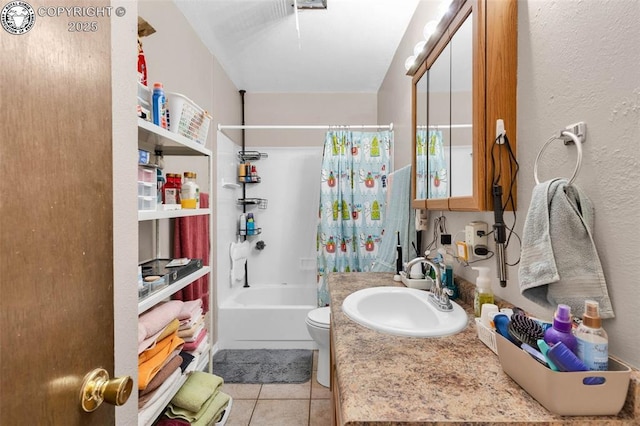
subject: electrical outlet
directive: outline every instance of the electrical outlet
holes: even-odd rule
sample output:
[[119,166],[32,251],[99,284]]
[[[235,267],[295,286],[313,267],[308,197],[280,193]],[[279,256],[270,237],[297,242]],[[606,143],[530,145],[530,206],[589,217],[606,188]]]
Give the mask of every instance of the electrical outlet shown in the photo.
[[488,225],[486,222],[478,221],[474,221],[466,225],[465,230],[465,239],[468,249],[468,255],[469,259],[484,259],[488,256],[485,254],[477,254],[480,253],[486,253],[488,246]]

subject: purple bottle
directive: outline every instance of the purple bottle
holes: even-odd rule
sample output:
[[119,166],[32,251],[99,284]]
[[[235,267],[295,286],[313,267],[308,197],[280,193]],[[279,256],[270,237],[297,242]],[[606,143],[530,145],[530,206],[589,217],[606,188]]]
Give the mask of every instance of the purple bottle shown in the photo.
[[552,346],[558,342],[563,342],[566,347],[574,353],[576,352],[577,344],[576,338],[572,333],[571,308],[567,305],[559,304],[555,312],[552,326],[545,331],[544,340],[549,346]]

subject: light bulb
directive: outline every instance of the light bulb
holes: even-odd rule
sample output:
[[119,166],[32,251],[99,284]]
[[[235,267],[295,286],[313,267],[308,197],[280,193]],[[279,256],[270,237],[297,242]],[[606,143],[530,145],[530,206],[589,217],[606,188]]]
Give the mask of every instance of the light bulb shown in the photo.
[[438,22],[434,20],[430,20],[425,26],[423,30],[423,35],[426,41],[427,40],[428,40],[435,31],[437,27]]
[[409,56],[405,61],[405,65],[404,63],[405,68],[408,72],[409,69],[411,69],[415,62],[415,57],[413,56]]
[[426,41],[419,41],[415,46],[413,51],[413,55],[414,57],[418,57],[422,52],[426,44]]
[[452,1],[450,0],[443,0],[443,2],[439,5],[438,10],[439,16],[442,17],[443,17],[448,13],[450,5],[451,5]]

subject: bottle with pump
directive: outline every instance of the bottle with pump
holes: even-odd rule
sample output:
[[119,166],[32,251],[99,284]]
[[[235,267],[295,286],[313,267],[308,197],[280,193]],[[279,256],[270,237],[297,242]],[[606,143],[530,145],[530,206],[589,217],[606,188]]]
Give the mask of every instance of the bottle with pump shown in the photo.
[[559,342],[563,342],[575,355],[577,343],[576,338],[572,332],[571,307],[564,304],[559,304],[555,312],[552,326],[545,331],[544,336],[544,341],[550,346],[552,346]]
[[577,355],[590,370],[599,371],[607,371],[608,367],[608,337],[606,331],[602,328],[601,319],[599,313],[599,306],[598,301],[586,300],[582,324],[580,324],[576,330],[575,335],[577,342]]
[[443,234],[441,237],[441,244],[444,246],[438,250],[442,257],[443,264],[442,265],[442,286],[447,289],[451,300],[456,300],[459,296],[458,289],[454,281],[453,264],[454,263],[453,250],[451,246],[451,234]]
[[490,268],[484,266],[482,267],[474,267],[471,269],[477,270],[479,275],[476,281],[476,285],[474,297],[474,311],[475,317],[480,317],[481,313],[482,305],[487,303],[494,304],[494,296],[491,287],[491,282],[489,275]]

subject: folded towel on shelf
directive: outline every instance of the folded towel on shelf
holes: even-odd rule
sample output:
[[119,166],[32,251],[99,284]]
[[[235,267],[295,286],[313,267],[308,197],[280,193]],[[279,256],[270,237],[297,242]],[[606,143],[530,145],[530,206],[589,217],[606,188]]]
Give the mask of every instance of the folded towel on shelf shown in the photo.
[[177,319],[173,319],[164,329],[152,336],[144,340],[138,347],[138,353],[139,355],[146,350],[153,348],[157,342],[169,336],[178,330],[179,325],[179,321]]
[[182,373],[180,369],[180,364],[176,365],[176,361],[181,364],[182,360],[181,356],[175,356],[171,362],[161,369],[151,381],[145,390],[139,392],[138,403],[138,408],[140,409],[144,407],[148,402],[154,398],[155,393],[162,385],[166,381],[173,376],[176,371]]
[[183,336],[179,336],[184,339],[185,343],[188,343],[195,342],[204,328],[204,323],[202,323],[198,326],[197,326],[195,330],[189,335]]
[[196,348],[190,351],[190,352],[196,356],[198,356],[202,354],[208,346],[208,334],[205,334],[203,339],[197,344]]
[[142,398],[161,386],[168,377],[177,369],[179,369],[184,359],[180,355],[180,353],[177,353],[169,359],[148,384],[144,390],[139,391],[139,407],[141,407],[140,402]]
[[187,301],[183,302],[183,306],[177,318],[182,322],[182,321],[191,319],[195,314],[202,313],[202,299],[195,299],[197,300]]
[[206,426],[220,419],[231,398],[229,395],[221,391],[220,391],[213,395],[210,395],[204,403],[199,411],[193,412],[177,406],[171,403],[166,410],[165,415],[170,418],[178,418],[186,420],[190,422],[192,426]]
[[145,425],[154,420],[155,417],[162,408],[163,405],[166,404],[166,399],[173,390],[182,375],[180,371],[176,370],[172,374],[159,388],[155,390],[153,396],[138,412],[138,424]]
[[138,364],[138,390],[144,390],[153,378],[166,362],[174,350],[180,350],[185,342],[175,334],[159,341],[155,347],[139,355]]
[[138,333],[139,353],[149,346],[145,343],[155,341],[163,330],[167,327],[167,325],[177,318],[182,308],[184,302],[177,300],[171,300],[157,305],[152,309],[139,316],[138,321]]
[[251,249],[250,241],[245,241],[238,243],[233,241],[230,245],[231,271],[231,282],[232,286],[236,282],[245,279],[245,265]]
[[180,364],[180,368],[184,374],[189,367],[190,367],[194,359],[194,355],[183,350],[180,352],[180,356],[183,360],[181,366]]
[[184,420],[180,419],[161,418],[155,426],[189,426],[192,424]]
[[155,426],[189,426],[192,424],[182,419],[175,419],[163,418],[158,421]]
[[194,351],[199,345],[202,341],[207,335],[207,330],[203,328],[194,341],[185,343],[183,347],[183,350],[188,351]]
[[204,325],[204,316],[201,315],[192,325],[191,327],[184,329],[178,329],[178,336],[184,339],[189,338],[196,336]]
[[197,412],[201,410],[205,402],[219,391],[224,382],[223,378],[214,374],[198,371],[191,373],[184,384],[172,399],[171,403],[174,407],[178,407],[193,412]]
[[588,299],[598,301],[602,318],[613,318],[614,314],[607,290],[606,282],[593,237],[594,215],[595,211],[589,198],[575,185],[568,185],[567,179],[553,179],[534,186],[530,207],[524,225],[519,273],[520,292],[523,296],[549,309],[554,309],[559,303],[570,306],[573,315],[582,316],[584,309],[584,301]]

